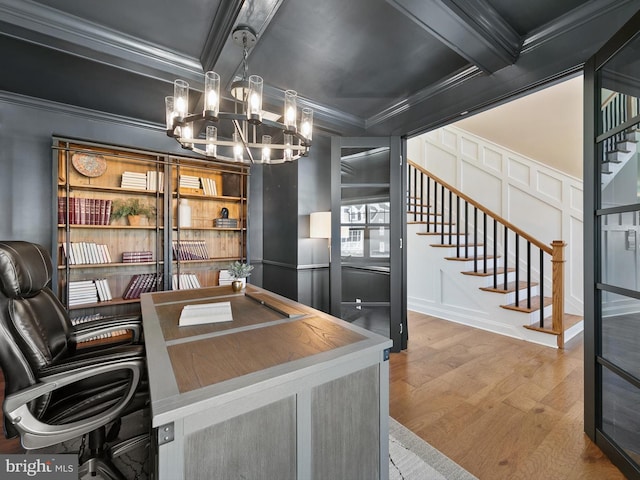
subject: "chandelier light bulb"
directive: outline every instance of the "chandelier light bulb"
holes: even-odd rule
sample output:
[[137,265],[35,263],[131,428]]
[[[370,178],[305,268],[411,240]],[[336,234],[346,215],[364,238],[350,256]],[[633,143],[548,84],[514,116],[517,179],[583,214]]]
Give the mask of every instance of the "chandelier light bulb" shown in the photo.
[[[192,140],[193,138],[193,122],[188,122],[190,123],[186,123],[182,129],[182,138],[186,140]],[[192,141],[188,141],[183,143],[184,148],[190,149],[194,147]]]
[[175,116],[174,103],[174,96],[166,96],[165,99],[166,126],[167,132],[173,132],[173,120]]
[[264,163],[268,163],[270,162],[271,150],[270,146],[271,142],[272,139],[270,135],[263,135],[262,138],[262,142],[263,146],[262,150],[261,161]]
[[248,94],[247,117],[250,123],[257,124],[261,122],[262,116],[262,102],[263,80],[260,76],[254,75],[249,76]]
[[290,134],[284,134],[284,142],[285,146],[283,159],[285,160],[283,161],[291,161],[293,158],[293,152],[292,148],[293,136]]
[[284,123],[285,127],[288,132],[296,132],[297,99],[297,92],[293,90],[285,90],[284,107]]
[[243,160],[243,147],[240,139],[240,135],[237,133],[233,133],[233,157],[234,161],[238,162],[242,162]]
[[[217,141],[217,127],[210,125],[206,127],[206,138],[207,142],[213,142]],[[206,152],[207,156],[215,157],[217,154],[217,146],[212,143],[206,143]]]
[[183,80],[177,79],[174,83],[174,107],[177,117],[181,119],[188,116],[189,90],[189,84]]
[[302,109],[301,118],[301,134],[310,142],[312,138],[313,122],[313,113],[312,109],[306,107]]
[[215,72],[209,71],[205,73],[205,104],[203,113],[205,117],[209,116],[215,118],[217,118],[219,111],[219,102],[220,76]]

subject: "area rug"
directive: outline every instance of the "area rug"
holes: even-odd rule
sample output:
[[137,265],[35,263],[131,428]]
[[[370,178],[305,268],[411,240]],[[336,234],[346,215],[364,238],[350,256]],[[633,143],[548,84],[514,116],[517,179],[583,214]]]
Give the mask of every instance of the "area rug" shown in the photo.
[[464,469],[402,425],[390,417],[389,422],[389,480],[479,480]]
[[[389,480],[478,480],[478,479],[395,420],[389,416]],[[123,473],[128,480],[148,480],[148,449],[141,447],[127,454],[114,459],[114,463]],[[121,438],[129,438],[142,431],[141,424],[135,417],[124,423],[121,433]],[[54,452],[58,453],[75,452],[79,446],[77,441],[70,441],[52,448],[33,451],[32,453]],[[87,477],[87,479],[98,480],[101,476]]]

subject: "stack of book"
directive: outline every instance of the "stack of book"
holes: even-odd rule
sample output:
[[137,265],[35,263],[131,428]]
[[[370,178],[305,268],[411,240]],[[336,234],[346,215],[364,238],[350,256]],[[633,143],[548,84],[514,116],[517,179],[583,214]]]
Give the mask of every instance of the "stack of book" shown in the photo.
[[140,294],[154,291],[158,291],[161,287],[162,278],[160,274],[151,273],[149,274],[137,274],[132,277],[123,295],[123,299],[133,299],[140,298]]
[[66,242],[61,244],[64,255],[70,265],[87,264],[100,264],[111,263],[111,257],[107,245],[103,244],[98,244],[90,242],[72,242],[68,244]]
[[172,280],[172,289],[177,290],[192,289],[201,288],[200,282],[195,274],[190,273],[177,275],[173,273]]
[[185,189],[196,190],[200,189],[200,178],[196,176],[186,175],[180,175],[179,182],[179,187]]
[[86,280],[84,281],[75,281],[69,282],[69,300],[68,302],[69,306],[73,306],[83,304],[94,303],[98,302],[98,296],[96,286],[93,280]]
[[152,252],[150,251],[132,251],[128,252],[122,252],[122,263],[136,263],[149,262],[153,261]]
[[121,184],[121,188],[140,190],[147,190],[147,174],[145,173],[131,172],[125,171],[122,173]]
[[159,172],[154,170],[152,171],[147,171],[146,176],[146,190],[164,192],[164,172]]
[[104,279],[97,279],[94,281],[95,283],[99,301],[108,301],[113,299],[109,285],[107,279],[103,278]]
[[[96,225],[108,225],[109,223],[112,204],[112,200],[74,197],[68,198],[69,211],[68,214],[69,220],[69,224]],[[58,224],[65,224],[67,215],[66,200],[64,197],[58,197]]]
[[204,240],[182,240],[178,241],[174,240],[172,244],[174,260],[204,260],[209,259],[206,244]]
[[216,196],[218,195],[217,190],[217,188],[215,180],[209,178],[203,177],[201,177],[200,180],[202,185],[203,191],[205,195]]
[[215,226],[219,228],[237,228],[238,226],[238,219],[228,218],[216,218],[215,221]]

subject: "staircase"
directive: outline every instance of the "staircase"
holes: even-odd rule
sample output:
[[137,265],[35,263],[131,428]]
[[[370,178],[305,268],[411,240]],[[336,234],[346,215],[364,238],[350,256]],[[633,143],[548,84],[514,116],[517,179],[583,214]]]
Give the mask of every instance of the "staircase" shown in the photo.
[[407,246],[410,260],[408,264],[408,307],[413,310],[548,346],[562,348],[564,343],[583,330],[582,318],[564,314],[564,242],[556,241],[546,245],[425,170],[410,160],[408,181]]
[[621,137],[615,141],[615,143],[605,156],[602,163],[601,176],[602,189],[604,190],[611,182],[618,172],[620,172],[627,163],[638,151],[638,143],[640,140],[640,131],[635,129],[621,133]]

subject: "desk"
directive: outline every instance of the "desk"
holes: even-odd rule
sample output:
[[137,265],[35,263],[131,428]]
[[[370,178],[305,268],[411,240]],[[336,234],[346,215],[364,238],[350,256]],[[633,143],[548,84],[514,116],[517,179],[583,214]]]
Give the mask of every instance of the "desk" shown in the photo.
[[[152,425],[155,435],[152,451],[152,478],[160,480],[260,479],[265,480],[388,479],[388,350],[393,343],[388,339],[262,289],[248,285],[245,291],[234,293],[228,286],[143,294],[141,300],[151,400]],[[184,305],[227,301],[231,303],[234,321],[183,327],[177,325]]]

